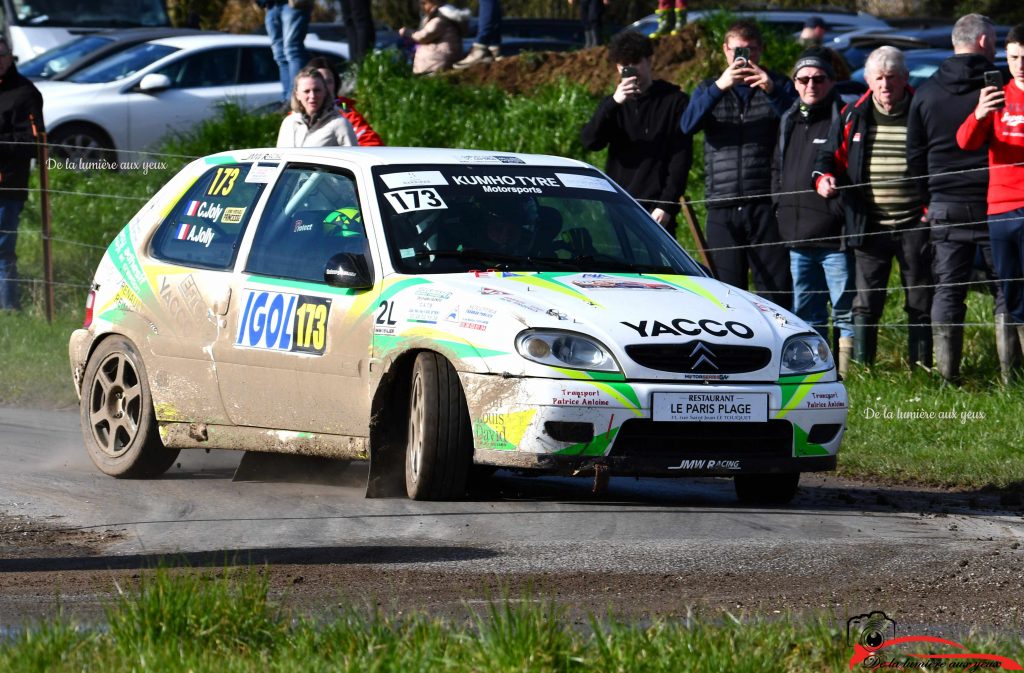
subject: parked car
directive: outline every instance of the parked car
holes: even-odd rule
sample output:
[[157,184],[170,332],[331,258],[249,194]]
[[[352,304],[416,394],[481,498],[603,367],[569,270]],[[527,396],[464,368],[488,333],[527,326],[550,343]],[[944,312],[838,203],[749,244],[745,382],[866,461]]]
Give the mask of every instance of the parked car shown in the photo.
[[[909,82],[912,87],[918,87],[938,70],[942,62],[955,54],[951,49],[914,49],[904,53],[905,62],[909,71]],[[1008,74],[1008,66],[1005,51],[1001,50],[996,53],[994,68],[1004,71],[1004,81],[1009,81]],[[857,81],[864,81],[864,68],[862,67],[851,74],[851,79]]]
[[[834,37],[829,43],[830,48],[841,53],[853,70],[862,68],[870,52],[881,46],[893,46],[905,51],[928,49],[952,50],[952,25],[942,25],[923,28],[891,28],[883,30],[872,29],[855,31]],[[996,44],[1003,45],[1010,26],[996,26]]]
[[137,44],[155,39],[180,35],[203,34],[201,30],[182,28],[161,27],[153,28],[120,29],[100,31],[76,37],[70,41],[53,48],[26,62],[17,64],[18,69],[21,74],[33,80],[44,80],[61,81],[90,65]]
[[[825,39],[831,39],[834,35],[858,29],[884,29],[890,27],[888,23],[880,18],[865,12],[849,12],[837,11],[817,12],[810,10],[766,10],[739,10],[731,11],[735,16],[743,18],[754,18],[761,22],[772,26],[783,32],[799,35],[807,18],[812,15],[819,16],[826,22],[828,29]],[[655,31],[658,22],[656,14],[650,14],[627,27],[647,35]],[[687,14],[687,22],[692,23],[703,19],[719,10],[690,10]]]
[[69,349],[85,445],[98,469],[115,477],[155,477],[171,467],[180,449],[222,448],[370,460],[369,496],[400,491],[415,499],[452,499],[465,493],[473,464],[565,475],[733,476],[740,499],[786,502],[794,495],[801,472],[833,469],[847,419],[847,396],[826,343],[806,322],[762,298],[712,279],[632,198],[595,168],[579,161],[554,157],[458,149],[364,147],[237,150],[194,161],[168,182],[114,239],[99,265],[88,298],[84,327],[71,334]]
[[19,62],[26,62],[54,47],[72,40],[77,35],[103,29],[137,27],[171,27],[164,0],[105,0],[101,2],[72,2],[68,0],[47,0],[43,2],[28,2],[24,0],[0,0],[0,25],[9,39],[15,56]]
[[[61,81],[39,82],[50,144],[72,147],[53,147],[52,154],[74,160],[94,161],[116,155],[117,162],[133,160],[125,152],[151,149],[170,132],[184,130],[216,114],[219,103],[232,100],[247,108],[257,108],[282,99],[278,66],[272,56],[269,37],[215,33],[164,38],[135,45],[83,69]],[[312,56],[322,55],[334,60],[348,59],[347,45],[307,38],[306,45]]]

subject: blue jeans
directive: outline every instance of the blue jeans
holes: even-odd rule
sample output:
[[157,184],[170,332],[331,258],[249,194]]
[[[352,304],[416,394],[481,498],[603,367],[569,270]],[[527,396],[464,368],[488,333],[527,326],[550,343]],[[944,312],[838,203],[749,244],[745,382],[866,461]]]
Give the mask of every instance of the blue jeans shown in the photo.
[[501,45],[501,37],[500,30],[502,15],[500,0],[480,0],[479,4],[478,25],[478,32],[475,42],[487,46]]
[[24,201],[8,199],[0,199],[0,309],[20,309],[19,287],[16,260],[16,253],[17,233],[20,213],[24,205]]
[[310,20],[311,10],[295,10],[285,2],[280,2],[266,9],[265,23],[268,35],[271,39],[273,56],[278,65],[285,101],[290,100],[295,78],[309,60],[304,44]]
[[814,327],[828,341],[828,310],[827,303],[831,300],[833,328],[839,331],[839,337],[853,337],[852,314],[852,305],[855,293],[851,259],[847,252],[822,248],[790,248],[790,266],[793,283],[794,313]]
[[990,235],[993,262],[996,274],[1002,286],[1008,312],[1017,323],[1024,323],[1024,281],[1018,280],[1024,277],[1024,208],[989,216],[988,223]]

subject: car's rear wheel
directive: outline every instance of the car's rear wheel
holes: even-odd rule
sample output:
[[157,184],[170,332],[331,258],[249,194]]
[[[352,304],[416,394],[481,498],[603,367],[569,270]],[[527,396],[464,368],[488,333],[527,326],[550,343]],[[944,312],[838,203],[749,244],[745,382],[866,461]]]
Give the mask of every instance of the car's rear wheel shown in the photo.
[[51,133],[48,140],[51,146],[50,154],[55,158],[65,159],[77,164],[81,161],[87,163],[103,161],[114,162],[114,154],[112,150],[112,143],[107,135],[97,127],[86,124],[73,123],[60,127]]
[[445,357],[425,351],[417,356],[412,370],[405,468],[406,489],[409,497],[416,500],[438,500],[459,498],[465,493],[472,456],[472,438],[465,399],[457,373]]
[[101,343],[87,365],[83,381],[80,417],[86,448],[95,465],[105,474],[120,478],[149,478],[158,476],[172,466],[178,455],[178,450],[164,447],[159,437],[147,376],[142,359],[134,345],[124,337],[114,336]]
[[738,498],[741,502],[755,504],[785,504],[791,501],[796,494],[799,482],[800,473],[785,473],[783,474],[761,474],[739,475],[734,477],[735,490]]

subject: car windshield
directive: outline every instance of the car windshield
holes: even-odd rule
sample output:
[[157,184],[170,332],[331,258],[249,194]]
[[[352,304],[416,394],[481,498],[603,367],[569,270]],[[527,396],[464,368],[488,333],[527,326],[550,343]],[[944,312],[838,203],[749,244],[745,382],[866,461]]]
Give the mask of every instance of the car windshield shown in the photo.
[[66,0],[13,0],[13,24],[27,26],[90,27],[107,28],[150,26],[170,26],[170,21],[162,0],[105,0],[101,2],[70,2]]
[[[512,163],[489,165],[394,165],[374,168],[375,182],[391,258],[397,271],[409,274],[449,273],[492,269],[525,271],[620,272],[702,275],[701,269],[644,210],[598,172],[588,169],[529,166]],[[511,162],[515,157],[497,157]]]
[[93,35],[76,38],[69,42],[53,48],[28,61],[18,64],[18,71],[26,77],[48,79],[60,74],[72,63],[85,56],[96,51],[113,42],[112,38]]
[[78,83],[96,83],[116,81],[132,75],[142,69],[164,57],[179,50],[177,48],[151,43],[142,43],[115,54],[92,65],[69,77],[67,81]]

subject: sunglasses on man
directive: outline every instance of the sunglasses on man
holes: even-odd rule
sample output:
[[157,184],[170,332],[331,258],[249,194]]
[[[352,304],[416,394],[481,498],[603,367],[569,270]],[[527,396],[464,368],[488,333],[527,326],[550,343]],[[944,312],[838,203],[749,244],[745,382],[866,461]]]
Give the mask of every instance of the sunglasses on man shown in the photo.
[[806,86],[809,82],[813,82],[815,84],[821,84],[828,80],[828,77],[824,75],[815,75],[813,76],[806,76],[794,77],[794,80],[802,85]]

